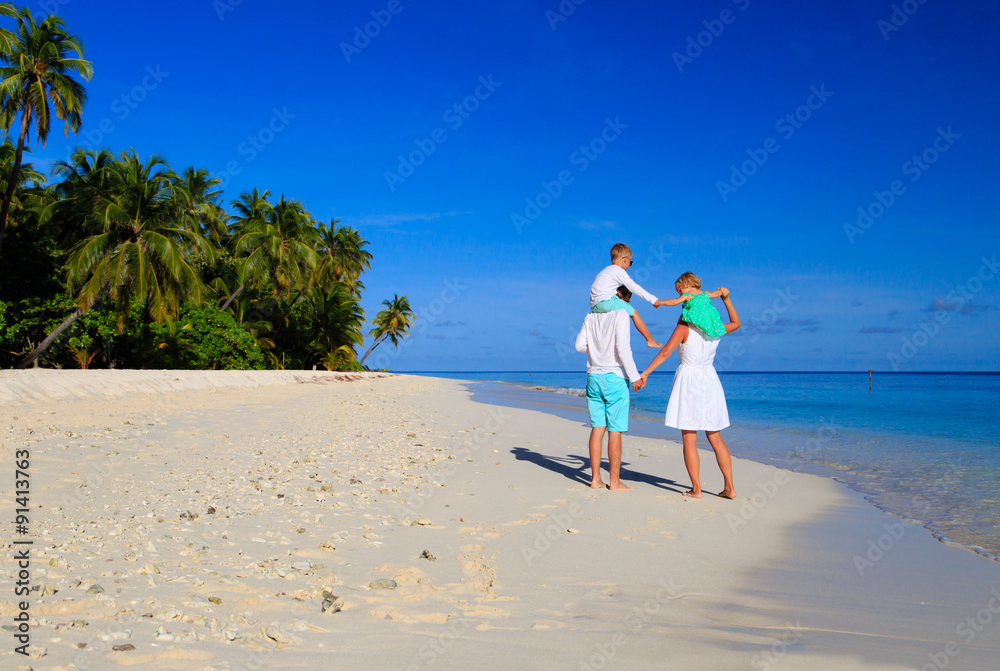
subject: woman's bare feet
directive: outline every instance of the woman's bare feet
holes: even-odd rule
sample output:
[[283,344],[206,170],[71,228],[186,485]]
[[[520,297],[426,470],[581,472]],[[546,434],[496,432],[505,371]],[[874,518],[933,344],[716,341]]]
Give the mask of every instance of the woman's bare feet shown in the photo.
[[589,488],[599,489],[603,489],[607,486],[602,482],[604,481],[597,479],[599,480],[593,480]]
[[718,494],[719,497],[728,499],[735,500],[736,496],[735,490],[724,490]]
[[700,499],[703,496],[701,491],[688,490],[690,491],[683,492],[683,496]]
[[609,485],[609,489],[613,491],[634,491],[633,488],[627,486],[623,484],[619,481],[618,483],[613,482]]

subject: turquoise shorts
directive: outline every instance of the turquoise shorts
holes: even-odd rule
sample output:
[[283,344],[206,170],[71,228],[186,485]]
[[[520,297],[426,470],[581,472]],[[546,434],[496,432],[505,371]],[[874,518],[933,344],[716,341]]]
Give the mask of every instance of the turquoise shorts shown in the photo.
[[586,394],[591,427],[604,427],[613,432],[628,432],[629,402],[629,382],[612,372],[600,375],[588,375]]
[[617,310],[624,310],[628,313],[630,317],[635,314],[635,308],[625,301],[617,297],[604,300],[599,302],[591,308],[592,313],[605,313]]

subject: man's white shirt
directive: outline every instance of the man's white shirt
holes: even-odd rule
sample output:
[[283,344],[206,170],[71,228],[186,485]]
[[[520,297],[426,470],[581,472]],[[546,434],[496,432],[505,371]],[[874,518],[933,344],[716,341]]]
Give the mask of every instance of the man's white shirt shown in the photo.
[[641,378],[634,361],[630,345],[630,318],[624,310],[615,310],[607,313],[591,313],[586,316],[581,330],[576,339],[575,349],[588,355],[588,375],[597,375],[613,373],[634,383]]

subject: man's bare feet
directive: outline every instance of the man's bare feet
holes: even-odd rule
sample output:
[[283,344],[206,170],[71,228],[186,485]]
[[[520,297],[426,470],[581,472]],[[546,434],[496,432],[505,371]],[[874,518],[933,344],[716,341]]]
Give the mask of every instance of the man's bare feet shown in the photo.
[[600,480],[592,480],[592,482],[590,486],[590,488],[599,489],[603,489],[607,486]]
[[694,498],[698,498],[698,499],[702,498],[702,494],[700,490],[696,492],[694,490],[690,490],[686,492],[683,492],[683,496]]
[[633,488],[627,486],[623,484],[619,481],[620,482],[610,484],[609,489],[613,491],[634,491]]
[[719,497],[728,499],[735,500],[736,496],[735,490],[724,490],[718,494]]
[[646,343],[647,347],[651,348],[662,349],[662,345],[661,345],[654,340],[651,339],[646,341]]

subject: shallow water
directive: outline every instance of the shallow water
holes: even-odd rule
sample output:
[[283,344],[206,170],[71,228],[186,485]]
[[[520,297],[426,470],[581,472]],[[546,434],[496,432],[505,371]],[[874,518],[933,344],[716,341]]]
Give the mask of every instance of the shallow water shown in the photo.
[[[995,558],[1000,557],[1000,430],[1000,374],[875,374],[870,393],[866,373],[721,373],[733,426],[723,433],[733,455],[800,471],[832,477],[867,495],[872,502],[887,511],[925,524],[943,540],[967,546]],[[418,373],[457,379],[504,382],[506,388],[495,400],[562,414],[561,407],[581,422],[586,375],[582,373],[490,372]],[[633,417],[655,421],[633,423],[632,432],[679,440],[679,431],[661,426],[673,372],[655,373],[646,388],[632,396]]]

